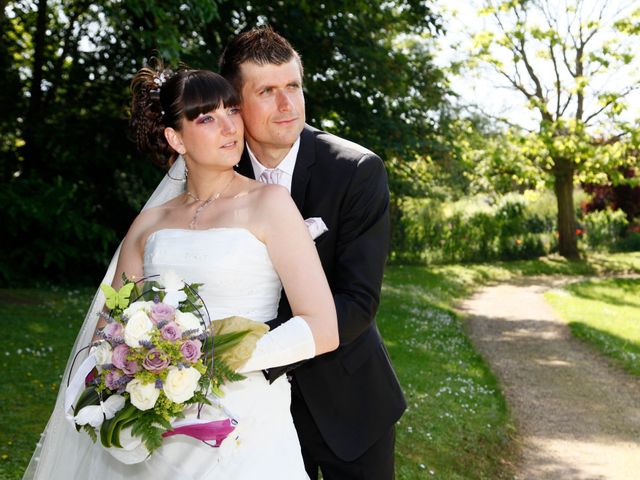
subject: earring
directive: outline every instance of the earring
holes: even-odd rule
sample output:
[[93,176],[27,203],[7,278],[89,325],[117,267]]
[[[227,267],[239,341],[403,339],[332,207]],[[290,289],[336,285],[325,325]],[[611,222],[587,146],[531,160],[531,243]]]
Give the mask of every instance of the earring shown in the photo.
[[182,178],[178,178],[172,177],[167,171],[166,175],[172,180],[182,182],[186,182],[188,177],[188,169],[186,163],[184,165],[184,174]]

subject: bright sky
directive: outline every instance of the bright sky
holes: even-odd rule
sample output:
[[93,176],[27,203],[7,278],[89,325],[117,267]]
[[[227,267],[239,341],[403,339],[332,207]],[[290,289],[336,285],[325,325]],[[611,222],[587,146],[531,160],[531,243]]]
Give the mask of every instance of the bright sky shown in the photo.
[[[535,128],[539,115],[527,109],[524,95],[508,87],[507,80],[490,67],[485,67],[474,73],[466,72],[462,76],[452,77],[452,87],[462,98],[465,103],[475,104],[488,114],[506,118],[510,121],[531,129]],[[470,38],[473,33],[487,29],[497,33],[497,27],[493,26],[492,17],[480,17],[476,12],[484,2],[480,0],[460,0],[456,2],[437,0],[438,9],[444,17],[448,33],[440,42],[441,52],[435,59],[440,66],[447,66],[451,61],[462,60],[465,56],[471,43]],[[623,88],[639,83],[640,78],[640,53],[624,71],[606,75],[602,75],[592,87],[599,91],[610,87]],[[583,18],[596,19],[600,10],[599,5],[607,3],[606,13],[610,15],[619,10],[628,16],[630,12],[640,7],[640,1],[636,0],[585,0],[585,4]],[[640,93],[637,89],[629,98],[630,109],[625,113],[625,120],[640,119]],[[555,18],[561,25],[567,18],[565,5],[573,1],[550,0]],[[550,79],[542,83],[552,85],[553,72],[550,62],[539,59],[534,59],[536,69],[541,72],[541,76]],[[594,44],[611,37],[605,30],[601,36],[593,38]],[[635,52],[640,52],[640,38],[635,36],[633,48]],[[542,24],[543,17],[529,19],[530,24],[537,21]]]

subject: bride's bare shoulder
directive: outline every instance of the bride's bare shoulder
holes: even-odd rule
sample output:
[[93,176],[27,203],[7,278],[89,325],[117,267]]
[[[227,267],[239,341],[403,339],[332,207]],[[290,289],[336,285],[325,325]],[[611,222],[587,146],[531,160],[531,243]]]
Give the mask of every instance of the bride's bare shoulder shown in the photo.
[[141,211],[133,221],[126,235],[128,241],[137,246],[143,245],[146,238],[152,231],[156,230],[158,225],[161,225],[170,214],[171,211],[177,208],[176,198],[159,206],[148,208]]
[[285,187],[278,185],[269,185],[243,176],[238,189],[239,191],[237,197],[242,197],[256,209],[262,209],[265,205],[265,201],[267,206],[273,203],[285,202],[291,199],[288,191]]
[[260,186],[253,191],[251,195],[251,210],[256,218],[263,220],[268,219],[281,212],[285,212],[292,208],[296,208],[288,190],[282,185],[260,184]]

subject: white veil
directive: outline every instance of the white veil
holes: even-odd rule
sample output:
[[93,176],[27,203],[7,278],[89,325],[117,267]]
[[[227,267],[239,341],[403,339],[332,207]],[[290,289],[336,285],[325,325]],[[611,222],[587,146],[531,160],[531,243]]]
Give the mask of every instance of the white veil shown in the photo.
[[[98,316],[104,306],[105,298],[102,291],[98,289],[77,336],[64,372],[53,412],[32,456],[29,464],[22,479],[51,478],[52,471],[56,471],[56,478],[73,478],[72,469],[66,476],[64,472],[65,464],[70,469],[74,468],[75,463],[71,459],[84,457],[93,449],[93,445],[86,434],[76,432],[75,428],[66,420],[64,409],[64,394],[74,359],[78,351],[89,345],[93,337]],[[183,192],[185,187],[185,164],[183,159],[180,155],[148,200],[142,210],[159,206]],[[111,284],[114,276],[120,251],[120,245],[114,255],[101,283]],[[88,353],[88,348],[75,362],[75,368],[82,362]]]

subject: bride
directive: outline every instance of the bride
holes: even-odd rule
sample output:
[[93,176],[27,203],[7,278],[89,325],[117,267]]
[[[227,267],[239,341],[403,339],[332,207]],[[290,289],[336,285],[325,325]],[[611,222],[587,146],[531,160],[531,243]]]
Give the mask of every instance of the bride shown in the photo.
[[[203,284],[199,291],[213,319],[237,315],[264,322],[276,317],[281,288],[285,290],[295,317],[261,338],[243,370],[247,379],[226,385],[219,405],[206,406],[202,416],[219,417],[221,409],[239,422],[235,431],[216,449],[185,435],[171,436],[145,462],[125,466],[65,420],[60,394],[47,428],[25,474],[25,478],[184,479],[218,478],[239,479],[307,479],[289,407],[291,387],[284,376],[269,386],[260,369],[288,364],[333,350],[338,344],[336,314],[333,300],[309,231],[285,188],[275,185],[267,185],[241,176],[234,171],[244,147],[242,122],[235,91],[221,76],[207,71],[182,69],[173,74],[159,64],[141,69],[133,79],[132,125],[138,148],[158,161],[173,166],[148,203],[132,224],[120,248],[116,267],[109,272],[114,288],[120,288],[122,274],[137,278],[173,270],[186,282]],[[90,342],[95,329],[96,312],[104,305],[98,294],[71,355]]]

